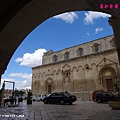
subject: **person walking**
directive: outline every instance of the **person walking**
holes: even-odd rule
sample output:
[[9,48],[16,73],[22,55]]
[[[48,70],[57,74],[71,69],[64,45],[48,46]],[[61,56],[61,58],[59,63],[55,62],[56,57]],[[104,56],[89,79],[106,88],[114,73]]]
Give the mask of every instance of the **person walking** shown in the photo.
[[13,95],[14,103],[16,105],[17,100],[15,95],[14,97]]
[[20,104],[23,100],[22,96],[20,94],[18,97],[18,102],[19,106]]

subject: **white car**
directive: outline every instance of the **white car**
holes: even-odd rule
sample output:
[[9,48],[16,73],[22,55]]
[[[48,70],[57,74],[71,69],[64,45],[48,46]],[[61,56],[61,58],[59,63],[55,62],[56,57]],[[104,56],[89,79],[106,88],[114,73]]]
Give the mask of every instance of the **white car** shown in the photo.
[[31,99],[34,101],[32,102],[39,101],[37,102],[41,101],[42,103],[42,101],[45,96],[46,95],[40,94],[42,95],[37,95]]

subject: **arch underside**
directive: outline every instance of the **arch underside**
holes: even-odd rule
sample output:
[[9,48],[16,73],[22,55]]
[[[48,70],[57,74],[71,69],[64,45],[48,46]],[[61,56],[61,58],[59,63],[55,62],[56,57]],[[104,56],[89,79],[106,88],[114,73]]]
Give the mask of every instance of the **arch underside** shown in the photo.
[[116,0],[58,0],[41,0],[43,1],[37,0],[20,0],[19,2],[15,0],[7,1],[9,0],[3,0],[5,1],[0,1],[0,6],[1,10],[0,12],[1,16],[0,23],[0,75],[3,74],[6,69],[9,62],[13,54],[17,48],[20,44],[30,32],[47,19],[55,15],[66,12],[73,11],[80,11],[84,10],[91,11],[97,11],[107,13],[120,18],[120,8],[111,10],[112,9],[100,9],[99,7],[100,3],[108,3],[106,4],[114,3],[112,4],[118,3],[120,6],[120,1]]

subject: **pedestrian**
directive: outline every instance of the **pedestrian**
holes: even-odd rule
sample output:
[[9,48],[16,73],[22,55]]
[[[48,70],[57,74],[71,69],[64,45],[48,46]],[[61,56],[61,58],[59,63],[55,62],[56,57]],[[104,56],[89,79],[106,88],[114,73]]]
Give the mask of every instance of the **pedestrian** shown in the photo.
[[22,96],[20,94],[18,97],[18,102],[19,106],[20,104],[23,100]]
[[17,100],[15,95],[14,97],[13,95],[14,103],[16,105]]

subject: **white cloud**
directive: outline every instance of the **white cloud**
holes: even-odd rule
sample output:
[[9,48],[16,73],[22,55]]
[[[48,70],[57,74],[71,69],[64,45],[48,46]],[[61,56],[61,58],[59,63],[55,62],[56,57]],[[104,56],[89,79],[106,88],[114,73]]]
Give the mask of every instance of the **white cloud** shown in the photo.
[[[32,78],[32,74],[22,73],[12,73],[8,76],[13,77],[17,77],[24,78],[24,80],[19,80],[15,78],[5,78],[3,79],[2,77],[1,81],[1,83],[2,85],[4,81],[10,81],[15,82],[15,88],[20,89],[31,89]],[[5,88],[10,89],[12,89],[12,84],[7,82],[6,83]]]
[[99,19],[97,18],[102,18],[111,17],[111,15],[105,13],[99,12],[87,11],[89,12],[85,12],[84,24],[86,25],[93,24],[94,24],[94,20]]
[[23,73],[13,73],[9,74],[9,76],[14,77],[18,77],[27,79],[31,79],[32,75],[33,74]]
[[60,19],[66,22],[67,23],[68,23],[72,24],[76,18],[77,20],[78,18],[78,17],[76,13],[74,12],[67,12],[59,15],[57,15],[52,18]]
[[44,49],[37,49],[39,50],[35,50],[34,53],[25,53],[22,58],[18,58],[14,61],[18,63],[19,61],[21,66],[25,66],[32,67],[37,66],[42,64],[42,57],[44,52],[46,52],[46,50]]
[[86,33],[87,36],[90,36],[90,33]]
[[96,34],[101,31],[103,31],[103,28],[96,28],[95,30],[95,34]]

